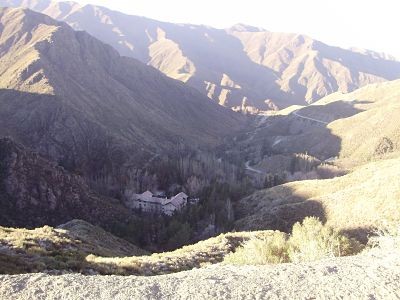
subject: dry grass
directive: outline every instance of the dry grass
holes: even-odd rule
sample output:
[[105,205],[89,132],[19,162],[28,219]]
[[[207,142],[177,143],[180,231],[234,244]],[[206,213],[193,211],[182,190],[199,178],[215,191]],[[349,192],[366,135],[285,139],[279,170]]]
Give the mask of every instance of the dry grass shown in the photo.
[[379,250],[383,250],[386,252],[400,252],[400,222],[383,222],[376,231],[374,235],[370,237],[367,245],[366,252],[372,252],[377,249]]
[[248,240],[256,239],[265,239],[274,235],[273,231],[266,231],[262,232],[256,232],[234,233],[223,234],[217,237],[206,240],[193,245],[187,246],[171,252],[155,254],[147,256],[116,258],[108,258],[91,255],[86,258],[88,263],[96,270],[102,274],[110,274],[127,275],[131,274],[142,275],[155,275],[172,273],[202,267],[207,265],[221,262],[227,254],[231,252]]
[[288,241],[289,247],[289,257],[291,262],[305,262],[318,260],[329,257],[336,257],[353,255],[361,251],[362,248],[360,243],[355,240],[351,239],[329,226],[325,226],[316,218],[311,217],[304,220],[302,224],[296,223],[293,227],[292,233]]
[[104,256],[118,256],[141,255],[146,253],[144,251],[125,241],[117,238],[99,228],[82,221],[73,221],[65,225],[66,229],[58,229],[46,226],[32,230],[24,229],[0,228],[0,273],[7,274],[13,273],[40,272],[47,270],[70,270],[83,272],[91,267],[86,260],[86,256],[92,253]]
[[290,183],[258,192],[239,201],[237,208],[238,219],[235,224],[236,230],[244,231],[273,229],[290,232],[292,225],[308,216],[319,216],[327,225],[339,230],[352,233],[356,237],[365,239],[369,232],[380,225],[380,220],[400,221],[400,181],[400,158],[374,162],[358,168],[353,172],[347,175],[333,179],[304,181]]
[[330,227],[324,225],[316,218],[307,218],[301,223],[296,223],[293,227],[292,233],[290,236],[276,230],[272,236],[262,239],[252,239],[243,246],[239,248],[235,252],[230,254],[225,258],[224,262],[228,264],[250,265],[267,264],[272,264],[292,262],[298,263],[314,261],[330,257],[335,257],[353,255],[359,253],[362,249],[362,245],[354,239],[351,239]]
[[74,220],[65,224],[58,227],[58,228],[66,231],[68,235],[80,241],[85,246],[84,251],[85,252],[107,257],[121,257],[135,255],[147,255],[147,252],[132,244],[107,232],[100,227],[94,226],[82,220]]
[[132,275],[155,275],[172,273],[201,267],[205,265],[221,262],[225,256],[247,241],[255,238],[264,239],[273,234],[268,231],[263,232],[231,233],[222,235],[167,253],[156,253],[148,257],[144,251],[125,241],[115,237],[101,229],[82,221],[75,220],[64,225],[60,228],[45,227],[32,230],[5,228],[0,227],[0,274],[13,274],[35,272],[41,272],[49,270],[61,270],[79,272],[86,274],[96,273],[103,274]]
[[246,265],[273,264],[284,263],[289,261],[288,251],[287,234],[277,231],[269,237],[263,239],[255,238],[250,240],[241,247],[239,247],[236,251],[231,253],[225,257],[224,262],[225,264]]

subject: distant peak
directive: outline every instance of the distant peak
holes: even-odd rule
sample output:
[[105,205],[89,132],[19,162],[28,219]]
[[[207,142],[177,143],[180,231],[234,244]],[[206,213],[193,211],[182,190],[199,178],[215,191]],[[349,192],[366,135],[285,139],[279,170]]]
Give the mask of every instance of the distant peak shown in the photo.
[[267,31],[266,29],[259,27],[257,27],[240,23],[234,25],[228,29],[232,31],[243,32],[263,32]]
[[376,59],[381,59],[393,61],[397,61],[396,57],[384,52],[379,52],[367,49],[355,47],[353,47],[349,48],[350,51],[366,55],[370,56]]

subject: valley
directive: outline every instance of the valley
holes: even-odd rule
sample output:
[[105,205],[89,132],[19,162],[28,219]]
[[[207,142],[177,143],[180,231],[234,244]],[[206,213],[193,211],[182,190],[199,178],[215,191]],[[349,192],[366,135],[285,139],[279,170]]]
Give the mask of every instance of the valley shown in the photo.
[[[190,298],[189,291],[199,291],[192,299],[214,299],[255,297],[296,298],[371,297],[377,299],[398,298],[400,231],[400,62],[391,56],[372,51],[333,47],[302,34],[270,32],[262,28],[238,24],[224,30],[202,25],[170,23],[122,13],[100,6],[49,0],[0,0],[0,298],[33,299],[76,298],[79,290],[86,299],[121,298]],[[81,291],[79,285],[90,286],[92,291]],[[318,283],[331,290],[316,289]],[[41,284],[46,286],[43,293],[38,292]]]

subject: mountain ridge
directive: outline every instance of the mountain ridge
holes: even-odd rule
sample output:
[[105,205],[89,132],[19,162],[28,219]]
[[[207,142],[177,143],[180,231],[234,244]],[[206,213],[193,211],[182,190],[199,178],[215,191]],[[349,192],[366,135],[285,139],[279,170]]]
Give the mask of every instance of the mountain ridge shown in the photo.
[[9,135],[23,144],[36,150],[42,155],[59,163],[71,171],[81,172],[90,178],[116,171],[127,165],[138,167],[156,154],[175,150],[176,144],[191,148],[209,149],[221,143],[223,139],[244,126],[244,117],[211,102],[197,91],[134,59],[122,57],[110,46],[102,43],[85,32],[77,32],[64,23],[53,20],[49,17],[29,10],[9,8],[0,10],[0,50],[3,54],[0,58],[0,93],[1,135]]
[[76,30],[84,30],[116,48],[122,55],[133,57],[158,69],[170,77],[184,82],[200,91],[219,104],[236,110],[256,113],[260,111],[285,107],[295,104],[311,103],[337,90],[349,92],[367,84],[400,78],[400,62],[393,61],[391,57],[366,50],[351,51],[336,47],[332,47],[301,34],[273,33],[251,26],[240,24],[235,25],[230,29],[216,29],[208,26],[185,24],[176,24],[158,21],[143,17],[128,15],[99,6],[90,5],[80,6],[73,2],[2,0],[0,5],[25,6],[45,13],[68,23]]

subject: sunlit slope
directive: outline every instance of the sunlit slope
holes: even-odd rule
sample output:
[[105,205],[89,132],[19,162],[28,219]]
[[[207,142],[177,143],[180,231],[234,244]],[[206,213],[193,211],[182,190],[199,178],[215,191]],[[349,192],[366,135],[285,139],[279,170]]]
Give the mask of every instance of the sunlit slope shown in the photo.
[[370,83],[392,80],[400,77],[400,63],[388,56],[370,51],[345,50],[327,45],[302,34],[278,33],[270,32],[263,29],[240,24],[227,29],[217,29],[205,26],[166,23],[142,17],[128,15],[102,7],[91,5],[82,6],[73,2],[60,2],[44,0],[29,1],[17,0],[1,0],[0,5],[7,6],[25,6],[66,22],[78,30],[84,30],[103,41],[111,45],[123,55],[133,57],[158,69],[170,77],[186,82],[220,104],[238,110],[249,110],[254,112],[278,107],[283,108],[293,104],[302,104],[315,101],[333,92],[348,92]]

